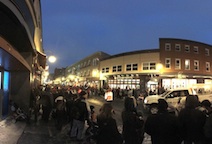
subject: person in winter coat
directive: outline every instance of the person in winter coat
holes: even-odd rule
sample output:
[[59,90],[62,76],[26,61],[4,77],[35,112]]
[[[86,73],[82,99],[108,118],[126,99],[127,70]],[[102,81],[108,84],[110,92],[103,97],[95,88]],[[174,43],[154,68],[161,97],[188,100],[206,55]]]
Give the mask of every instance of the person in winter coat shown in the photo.
[[177,117],[169,113],[167,109],[168,107],[168,106],[167,102],[163,99],[159,99],[158,102],[158,112],[149,116],[148,115],[145,125],[145,132],[151,136],[151,138],[152,144],[180,144],[178,127],[177,118]]
[[86,100],[88,95],[85,91],[81,91],[79,94],[79,98],[80,97],[77,101],[76,99],[74,106],[75,105],[73,109],[75,109],[75,112],[73,112],[74,118],[73,116],[73,121],[71,131],[71,135],[70,135],[72,139],[73,140],[82,141],[83,139],[83,133],[85,125],[85,121],[89,119],[90,107]]
[[199,102],[198,97],[194,95],[188,95],[185,102],[185,108],[183,108],[180,112],[178,117],[179,121],[180,134],[182,139],[184,142],[184,144],[200,144],[204,143],[205,138],[204,135],[204,125],[206,120],[206,116],[203,111],[198,110]]
[[144,121],[141,115],[138,115],[136,110],[135,107],[133,99],[129,97],[126,97],[124,103],[124,110],[122,112],[123,131],[122,133],[125,144],[142,144],[144,136],[143,130],[144,122]]
[[105,103],[100,110],[100,112],[97,116],[97,124],[99,128],[98,134],[96,138],[97,138],[97,144],[122,144],[122,139],[121,135],[118,130],[116,120],[112,117],[113,113],[113,108],[111,104],[112,103]]
[[208,118],[207,117],[206,122],[204,126],[204,132],[206,139],[205,144],[212,144],[212,114],[210,114]]

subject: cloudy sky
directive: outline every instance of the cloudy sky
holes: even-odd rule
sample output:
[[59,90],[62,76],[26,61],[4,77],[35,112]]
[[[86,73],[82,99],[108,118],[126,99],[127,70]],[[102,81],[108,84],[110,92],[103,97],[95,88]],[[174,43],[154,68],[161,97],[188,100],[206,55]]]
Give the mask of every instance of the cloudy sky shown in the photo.
[[177,38],[197,41],[212,45],[212,0],[142,0],[41,0],[43,33],[43,43],[44,49],[47,55],[55,55],[57,58],[57,62],[53,64],[50,64],[50,71],[53,71],[55,67],[60,68],[68,66],[98,51],[102,51],[112,55],[120,53],[138,50],[159,48],[159,38]]

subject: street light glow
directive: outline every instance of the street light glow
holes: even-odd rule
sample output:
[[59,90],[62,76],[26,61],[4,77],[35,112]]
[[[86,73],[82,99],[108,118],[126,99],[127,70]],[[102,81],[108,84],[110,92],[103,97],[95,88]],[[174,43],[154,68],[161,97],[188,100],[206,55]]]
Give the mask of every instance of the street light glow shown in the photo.
[[50,63],[54,63],[56,61],[56,57],[54,56],[49,56],[48,60]]

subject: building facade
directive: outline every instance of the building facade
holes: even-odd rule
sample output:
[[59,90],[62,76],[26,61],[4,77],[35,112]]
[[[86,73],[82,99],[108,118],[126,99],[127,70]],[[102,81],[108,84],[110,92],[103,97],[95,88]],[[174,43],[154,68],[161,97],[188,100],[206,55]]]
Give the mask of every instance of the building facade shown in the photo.
[[101,60],[105,58],[111,56],[108,54],[100,51],[90,55],[76,63],[67,67],[66,70],[65,74],[66,84],[70,85],[81,86],[87,85],[94,86],[99,88],[100,87],[99,78],[100,74],[99,69],[99,67]]
[[8,115],[9,109],[9,100],[13,100],[25,110],[29,109],[30,97],[30,92],[32,87],[35,87],[40,84],[40,78],[42,71],[45,67],[46,61],[46,56],[45,56],[42,44],[42,36],[41,9],[40,0],[0,0],[0,17],[1,21],[0,28],[0,88],[0,119],[4,118]]
[[153,91],[156,93],[158,92],[159,88],[169,89],[191,87],[197,90],[201,90],[203,92],[210,92],[212,89],[211,85],[212,83],[212,73],[211,69],[212,53],[212,46],[204,43],[188,40],[181,39],[163,38],[159,38],[159,49],[147,50],[138,51],[125,53],[112,56],[105,59],[100,62],[100,80],[104,82],[108,87],[115,88],[127,89],[125,88]]

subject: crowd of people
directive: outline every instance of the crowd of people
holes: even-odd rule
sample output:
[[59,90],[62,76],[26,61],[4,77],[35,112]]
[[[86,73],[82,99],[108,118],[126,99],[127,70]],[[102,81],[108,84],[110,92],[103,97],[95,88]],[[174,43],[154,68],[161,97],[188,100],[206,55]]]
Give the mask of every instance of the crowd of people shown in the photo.
[[[88,90],[82,87],[69,87],[62,90],[57,88],[53,89],[47,86],[43,91],[33,90],[32,94],[33,100],[32,104],[36,122],[39,118],[41,108],[42,110],[42,119],[47,122],[50,118],[55,118],[57,130],[61,130],[64,125],[68,123],[71,125],[68,134],[71,140],[82,142],[85,138],[86,134],[91,135],[87,142],[90,142],[91,138],[97,144],[143,144],[144,133],[150,134],[151,138],[152,144],[212,144],[212,110],[210,101],[204,101],[200,103],[197,96],[191,95],[186,98],[185,107],[176,115],[168,112],[168,103],[163,99],[158,99],[158,112],[154,114],[149,114],[145,120],[142,115],[138,110],[136,100],[132,91],[128,91],[128,92],[124,99],[123,112],[122,110],[121,117],[123,126],[121,133],[119,130],[114,116],[113,101],[107,102],[104,103],[98,112],[95,112],[95,107],[91,105],[87,102],[87,98],[90,96]],[[83,134],[86,122],[89,126],[85,135]]]

